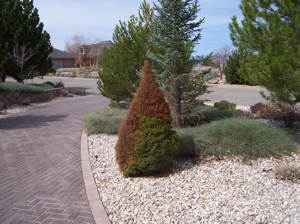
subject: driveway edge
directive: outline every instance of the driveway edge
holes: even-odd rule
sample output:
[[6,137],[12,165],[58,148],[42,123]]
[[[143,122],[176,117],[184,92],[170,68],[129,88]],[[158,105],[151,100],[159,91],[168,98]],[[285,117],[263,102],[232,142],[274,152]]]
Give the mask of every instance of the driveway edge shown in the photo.
[[93,174],[92,169],[90,164],[88,148],[88,140],[86,132],[83,129],[81,137],[81,160],[82,168],[84,183],[88,200],[90,208],[96,224],[109,224],[111,223],[106,212],[101,200],[95,183]]

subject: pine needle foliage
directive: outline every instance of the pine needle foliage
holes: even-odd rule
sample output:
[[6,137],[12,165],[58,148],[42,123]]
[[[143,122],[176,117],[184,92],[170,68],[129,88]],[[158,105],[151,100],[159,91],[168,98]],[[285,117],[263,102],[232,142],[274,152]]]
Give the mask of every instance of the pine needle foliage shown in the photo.
[[245,61],[241,61],[241,66],[238,72],[245,76],[246,80],[254,84],[258,83],[266,87],[271,94],[268,99],[273,99],[288,102],[294,104],[300,101],[300,44],[300,33],[299,29],[300,25],[300,0],[242,0],[240,7],[245,18],[239,24],[236,16],[232,17],[232,23],[229,23],[230,35],[234,45],[242,52],[246,53],[247,56]]
[[160,86],[164,92],[172,113],[173,119],[173,125],[176,127],[180,126],[180,119],[182,107],[182,103],[193,94],[194,99],[204,93],[205,89],[201,88],[203,85],[203,77],[196,79],[190,74],[194,65],[200,62],[200,58],[193,57],[194,49],[195,44],[201,39],[201,30],[200,26],[204,21],[204,19],[197,20],[197,15],[200,9],[199,10],[198,0],[158,0],[158,4],[154,4],[154,8],[157,13],[154,17],[154,28],[155,32],[150,41],[155,51],[151,50],[147,52],[147,56],[153,65],[156,76]]
[[124,176],[133,176],[146,175],[162,169],[166,167],[173,157],[178,151],[177,133],[171,129],[171,117],[169,107],[164,98],[164,95],[156,82],[149,62],[145,61],[143,68],[143,76],[136,94],[131,103],[127,116],[118,133],[118,140],[116,146],[116,159]]
[[6,78],[10,76],[19,82],[38,76],[43,76],[52,68],[52,62],[49,55],[53,50],[50,41],[50,36],[44,29],[44,25],[40,20],[37,7],[35,9],[33,0],[1,0],[0,3],[0,79],[4,82]]
[[154,12],[150,5],[144,1],[140,6],[138,13],[138,16],[132,15],[127,23],[120,21],[118,25],[116,25],[113,36],[114,45],[108,49],[105,50],[102,55],[103,67],[99,73],[98,88],[101,94],[111,100],[111,106],[124,107],[128,107],[139,85],[140,77],[138,73],[143,65],[144,61],[146,58],[146,53],[149,48],[149,40],[152,27],[152,19]]

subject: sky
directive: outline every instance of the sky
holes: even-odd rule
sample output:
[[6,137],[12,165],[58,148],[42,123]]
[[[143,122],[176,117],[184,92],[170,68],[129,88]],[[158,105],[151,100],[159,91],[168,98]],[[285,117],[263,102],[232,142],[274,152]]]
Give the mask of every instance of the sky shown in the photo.
[[[112,40],[113,33],[116,25],[121,21],[129,21],[131,15],[138,15],[138,9],[143,0],[55,0],[34,0],[34,5],[38,10],[40,20],[44,25],[44,29],[50,34],[53,47],[61,50],[65,50],[65,43],[75,34],[80,34],[91,37],[92,40],[96,38],[101,41]],[[231,41],[229,36],[230,32],[228,28],[228,23],[230,23],[232,15],[237,15],[238,19],[242,19],[242,14],[239,5],[242,0],[228,0],[224,1],[218,0],[199,0],[200,8],[198,15],[198,19],[205,18],[204,23],[199,27],[203,29],[201,33],[202,37],[198,44],[195,47],[195,55],[206,55],[219,49],[226,45],[231,45]],[[146,0],[149,4],[153,5],[153,2],[157,4],[158,0]]]

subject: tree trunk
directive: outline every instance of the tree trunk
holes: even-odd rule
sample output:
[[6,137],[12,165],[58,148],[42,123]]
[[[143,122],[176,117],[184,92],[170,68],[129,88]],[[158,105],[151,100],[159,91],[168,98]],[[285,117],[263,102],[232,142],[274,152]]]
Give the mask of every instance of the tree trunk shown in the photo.
[[172,126],[175,128],[180,127],[181,123],[181,97],[182,99],[181,87],[180,85],[176,85],[169,96],[170,96],[169,102],[171,111],[172,118]]
[[1,76],[1,81],[4,82],[5,82],[6,76],[4,75]]

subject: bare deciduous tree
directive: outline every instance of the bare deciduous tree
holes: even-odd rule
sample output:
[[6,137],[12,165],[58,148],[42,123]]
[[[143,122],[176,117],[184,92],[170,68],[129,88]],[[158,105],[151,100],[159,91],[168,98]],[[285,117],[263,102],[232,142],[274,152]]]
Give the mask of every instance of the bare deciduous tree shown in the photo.
[[78,34],[72,34],[74,35],[70,38],[66,40],[65,45],[65,51],[69,53],[78,53],[78,47],[82,45],[89,44],[95,44],[99,42],[100,40],[99,38],[95,37],[92,35],[84,35],[80,33],[76,33]]
[[229,45],[224,45],[224,46],[214,52],[214,57],[213,61],[218,65],[220,74],[221,76],[221,80],[223,79],[224,67],[225,69],[226,62],[231,54],[233,50],[231,46]]
[[[81,65],[83,63],[80,57],[79,52],[79,47],[83,45],[89,45],[96,44],[101,41],[100,40],[99,38],[95,37],[92,35],[84,35],[80,33],[76,33],[78,34],[72,34],[74,35],[70,38],[66,40],[65,45],[65,51],[68,53],[70,53],[77,56],[78,57],[78,61],[80,64]],[[91,60],[92,60],[89,56],[89,52],[86,53],[88,54],[84,55],[88,58],[86,58],[89,62],[90,66],[92,62]],[[91,50],[93,50],[92,48]]]
[[11,56],[14,61],[16,64],[20,69],[20,81],[23,82],[25,78],[25,76],[23,72],[25,64],[31,57],[37,53],[38,52],[31,49],[33,48],[28,47],[25,45],[19,46],[18,42],[17,44],[16,42],[15,45],[13,48],[13,52]]
[[86,37],[84,35],[80,34],[74,34],[72,37],[67,40],[66,39],[65,46],[65,51],[68,53],[78,53],[78,47],[82,45],[87,44]]

